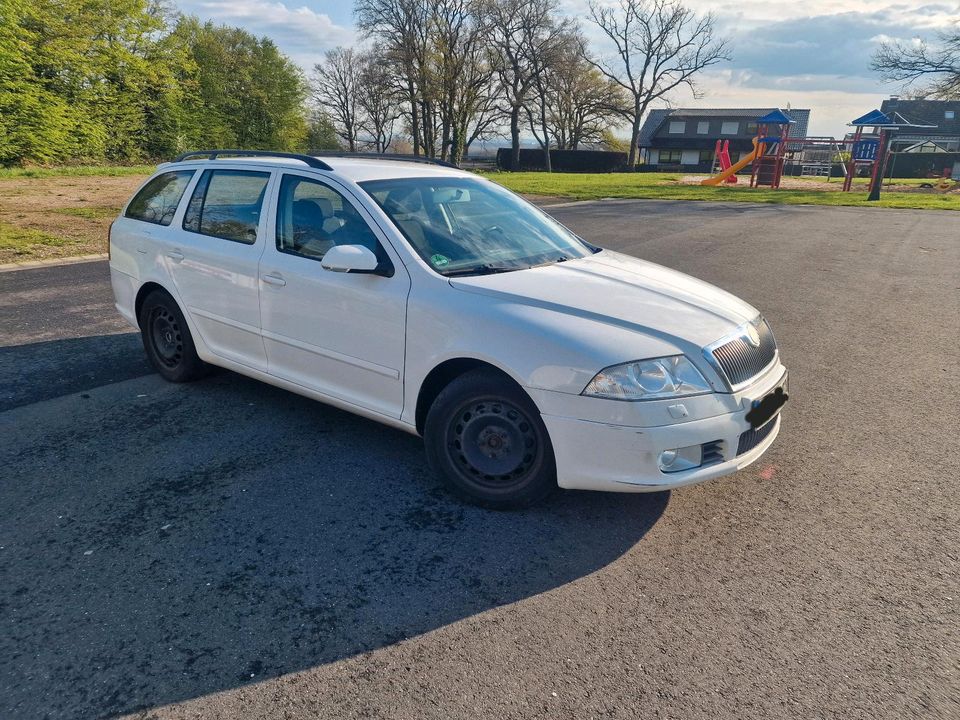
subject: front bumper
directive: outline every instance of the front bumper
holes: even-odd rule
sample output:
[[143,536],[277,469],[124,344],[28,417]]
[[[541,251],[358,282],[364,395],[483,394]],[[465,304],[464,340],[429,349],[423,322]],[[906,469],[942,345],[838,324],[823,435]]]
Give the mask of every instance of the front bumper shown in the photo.
[[[736,472],[759,459],[779,435],[781,418],[778,412],[762,429],[762,440],[748,448],[741,448],[741,436],[750,430],[750,423],[745,419],[752,399],[759,399],[786,380],[786,370],[780,365],[778,369],[733,396],[717,394],[716,402],[724,411],[736,406],[735,412],[722,411],[715,415],[665,425],[643,426],[604,422],[543,412],[542,417],[550,436],[556,459],[558,483],[563,488],[624,492],[655,492],[697,483]],[[663,473],[658,466],[658,456],[666,449],[717,442],[720,453],[715,462],[680,472]]]

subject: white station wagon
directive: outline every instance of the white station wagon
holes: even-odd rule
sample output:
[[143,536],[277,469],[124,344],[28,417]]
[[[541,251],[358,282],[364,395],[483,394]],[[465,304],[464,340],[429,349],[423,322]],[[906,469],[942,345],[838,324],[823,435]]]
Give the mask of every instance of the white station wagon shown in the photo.
[[534,206],[489,180],[435,161],[393,156],[314,156],[223,150],[190,153],[160,166],[129,202],[110,230],[110,265],[117,310],[140,331],[149,360],[165,379],[179,383],[200,377],[211,363],[424,437],[428,462],[460,496],[491,508],[530,505],[557,487],[636,492],[665,490],[729,474],[759,459],[778,435],[787,379],[771,329],[755,308],[718,288],[666,268],[589,244]]

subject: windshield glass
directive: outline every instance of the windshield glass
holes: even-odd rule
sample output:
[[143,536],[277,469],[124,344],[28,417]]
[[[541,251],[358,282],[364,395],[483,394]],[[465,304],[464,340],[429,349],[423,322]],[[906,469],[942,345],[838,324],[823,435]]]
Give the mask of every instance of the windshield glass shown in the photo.
[[437,272],[446,276],[504,272],[588,256],[597,251],[542,212],[494,183],[469,178],[451,177],[432,177],[368,181],[359,183],[382,208],[424,260]]

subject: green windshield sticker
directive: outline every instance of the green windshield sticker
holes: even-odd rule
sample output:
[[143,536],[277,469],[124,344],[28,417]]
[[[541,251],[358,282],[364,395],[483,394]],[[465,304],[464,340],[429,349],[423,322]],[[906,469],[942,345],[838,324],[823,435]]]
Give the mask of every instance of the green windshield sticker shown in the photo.
[[431,262],[437,267],[441,267],[446,266],[449,262],[449,258],[441,254],[435,254],[431,256]]

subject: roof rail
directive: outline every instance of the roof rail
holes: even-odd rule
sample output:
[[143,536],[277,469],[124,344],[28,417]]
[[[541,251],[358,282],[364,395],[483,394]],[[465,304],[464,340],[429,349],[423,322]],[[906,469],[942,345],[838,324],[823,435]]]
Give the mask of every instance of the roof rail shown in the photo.
[[438,165],[456,169],[460,169],[455,164],[435,158],[420,155],[389,153],[376,153],[335,151],[311,150],[309,153],[324,157],[344,158],[375,159],[398,161],[415,162]]
[[214,160],[223,155],[246,157],[274,157],[292,159],[301,161],[310,167],[330,171],[334,169],[321,160],[308,154],[304,154],[262,150],[220,149],[189,151],[176,156],[172,162],[180,162],[189,158],[198,157]]

